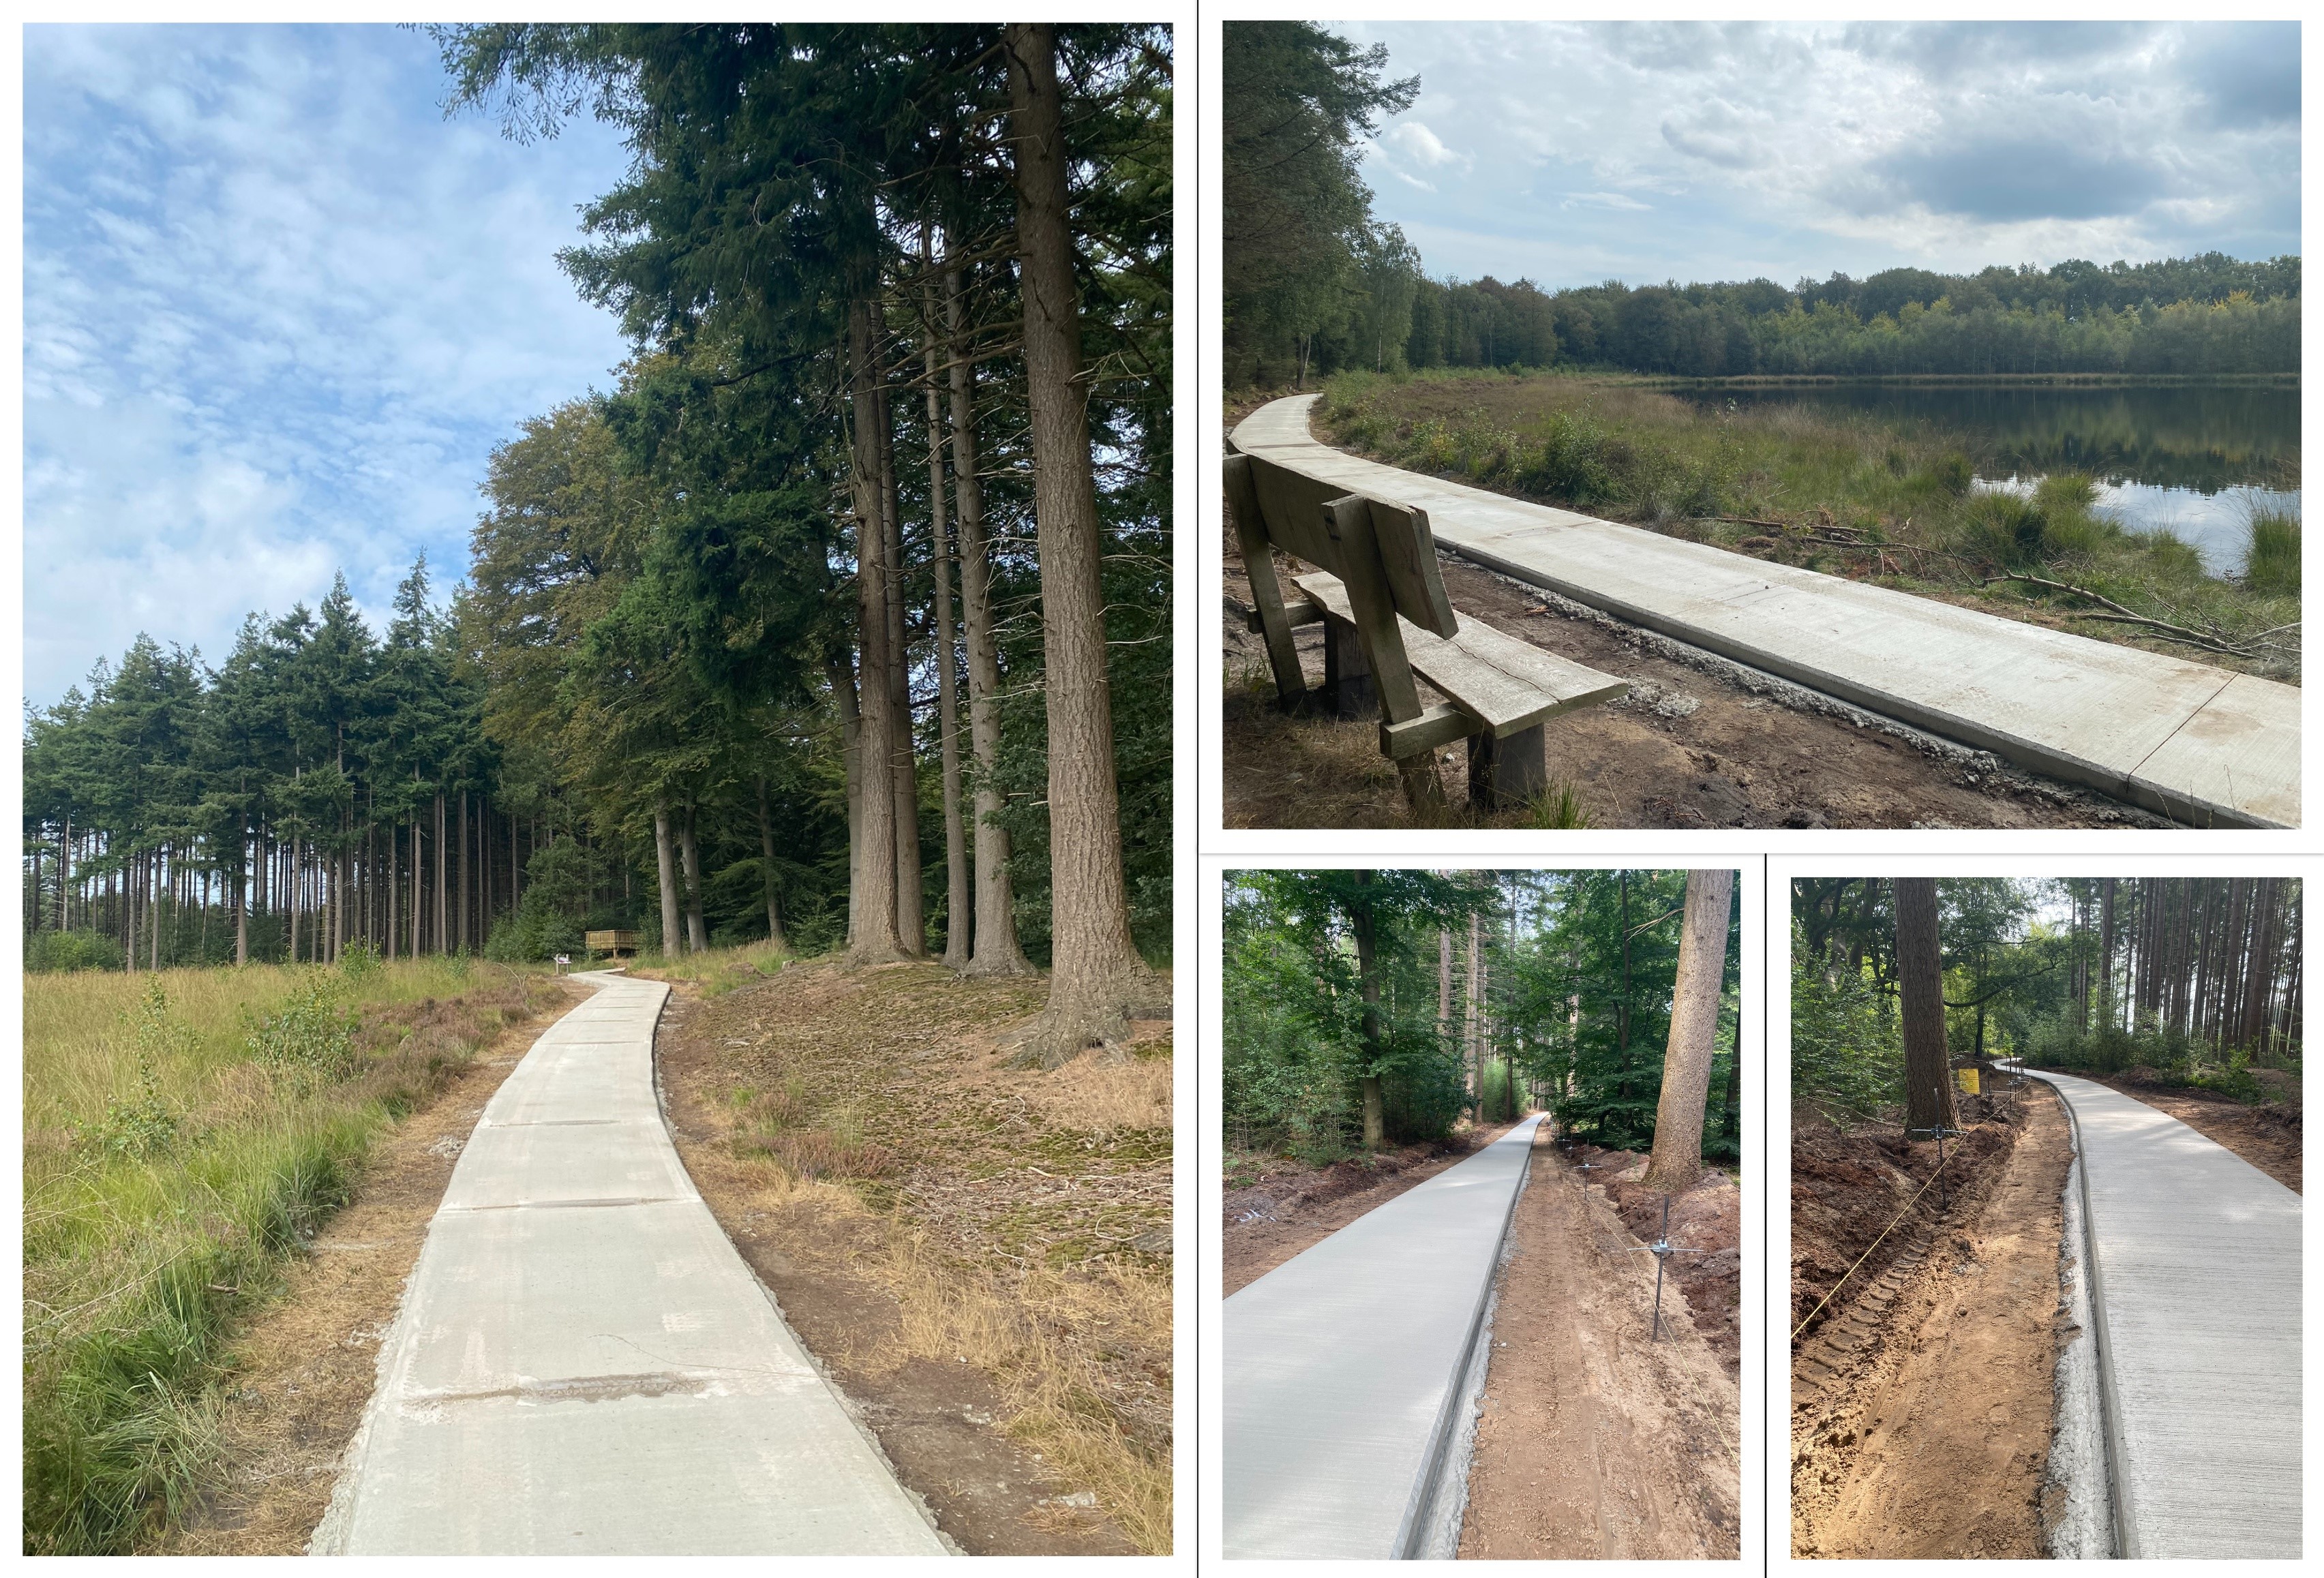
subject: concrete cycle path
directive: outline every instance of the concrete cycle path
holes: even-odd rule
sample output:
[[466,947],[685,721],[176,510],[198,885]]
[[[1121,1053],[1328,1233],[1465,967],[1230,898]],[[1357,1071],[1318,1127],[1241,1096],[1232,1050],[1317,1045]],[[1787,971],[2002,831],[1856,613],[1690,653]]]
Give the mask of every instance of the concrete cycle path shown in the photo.
[[2301,1553],[2301,1199],[2298,1194],[2178,1120],[2096,1082],[2026,1069],[2058,1090],[2070,1113],[2081,1162],[2090,1281],[2115,1509],[2116,1555],[2123,1557],[2298,1557]]
[[584,974],[595,993],[543,1033],[484,1109],[432,1223],[380,1362],[380,1381],[310,1549],[317,1555],[946,1555],[947,1546],[807,1354],[691,1184],[665,1128],[655,1089],[651,1038],[669,988],[660,983]]
[[1689,542],[1364,460],[1314,441],[1307,421],[1317,394],[1272,401],[1235,428],[1235,446],[1320,481],[1426,510],[1436,541],[1502,573],[1913,725],[2200,826],[2297,826],[2300,822],[2300,689],[2296,687]]
[[1480,1153],[1408,1190],[1238,1291],[1223,1304],[1223,1554],[1228,1557],[1392,1558],[1415,1556],[1441,1509],[1431,1505],[1446,1447],[1456,1434],[1472,1351],[1509,1221],[1529,1162],[1538,1117],[1526,1120]]

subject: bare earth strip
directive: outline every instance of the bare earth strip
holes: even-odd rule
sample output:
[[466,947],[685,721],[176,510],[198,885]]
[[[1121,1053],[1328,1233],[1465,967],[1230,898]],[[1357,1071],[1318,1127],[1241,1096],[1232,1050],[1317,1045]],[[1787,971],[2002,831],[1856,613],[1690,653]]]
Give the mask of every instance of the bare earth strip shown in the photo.
[[2067,1122],[2053,1096],[2030,1092],[2024,1128],[2004,1165],[1980,1175],[1976,1198],[1957,1201],[1920,1259],[1911,1250],[1840,1318],[1820,1329],[1794,1364],[1793,1550],[1796,1556],[1905,1559],[2034,1558],[2044,1556],[2043,1494],[2052,1432],[2054,1372],[2061,1342],[2071,1333],[2060,1302],[2061,1197],[2071,1153]]
[[1643,1253],[1617,1253],[1637,1244],[1598,1186],[1586,1186],[1545,1140],[1536,1145],[1531,1178],[1517,1212],[1491,1331],[1492,1345],[1459,1554],[1463,1559],[1734,1559],[1739,1555],[1740,1450],[1739,1391],[1719,1355],[1694,1328],[1684,1300],[1665,1287],[1660,1341],[1652,1341],[1654,1260]]

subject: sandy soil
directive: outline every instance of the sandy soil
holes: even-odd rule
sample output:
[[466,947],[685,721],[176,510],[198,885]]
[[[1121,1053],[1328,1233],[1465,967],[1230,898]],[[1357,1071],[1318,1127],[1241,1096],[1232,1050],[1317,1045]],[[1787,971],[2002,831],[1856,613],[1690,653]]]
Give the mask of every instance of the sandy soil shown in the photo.
[[[1978,755],[1935,756],[1898,734],[1787,706],[1724,676],[1678,661],[1645,633],[1604,617],[1563,613],[1535,592],[1445,553],[1439,565],[1457,612],[1563,657],[1631,681],[1632,694],[1620,702],[1570,713],[1548,724],[1549,776],[1573,785],[1598,827],[2040,827],[2161,825],[2144,813]],[[1230,620],[1225,630],[1222,765],[1226,826],[1410,826],[1411,817],[1394,770],[1379,754],[1372,728],[1328,717],[1287,717],[1276,709],[1262,641]],[[1295,632],[1310,687],[1323,683],[1322,626]],[[1466,752],[1439,753],[1448,798],[1465,808]],[[1227,553],[1227,592],[1248,604],[1250,597],[1231,541]],[[1489,817],[1479,826],[1517,826],[1518,812]],[[1423,683],[1424,702],[1443,699]]]
[[[1149,1038],[1140,1060],[1105,1066],[1086,1057],[1054,1073],[1003,1071],[997,1036],[1041,1005],[1044,981],[964,981],[933,964],[851,974],[814,963],[711,997],[680,985],[656,1042],[668,1114],[689,1175],[801,1339],[862,1415],[899,1473],[964,1552],[1032,1555],[1133,1555],[1140,1548],[1123,1519],[1142,1513],[1148,1540],[1167,1547],[1170,1440],[1168,1043]],[[1079,1446],[1044,1423],[1052,1406],[1090,1425]],[[827,1167],[817,1159],[852,1127],[862,1139]],[[771,1130],[756,1122],[772,1099],[789,1115]]]
[[[300,1555],[327,1508],[341,1460],[375,1388],[378,1354],[463,1145],[491,1097],[560,1008],[544,1018],[510,1026],[435,1097],[375,1141],[354,1202],[323,1225],[304,1258],[289,1268],[282,1294],[253,1321],[235,1345],[235,1382],[219,1417],[220,1449],[208,1491],[177,1526],[162,1532],[149,1554],[199,1555]],[[566,983],[567,1007],[588,995],[588,988]]]
[[1509,1123],[1467,1131],[1443,1144],[1413,1146],[1344,1160],[1317,1170],[1276,1160],[1254,1181],[1224,1195],[1222,1262],[1223,1298],[1403,1193],[1454,1165],[1508,1130]]
[[[1738,1381],[1741,1347],[1740,1296],[1740,1190],[1727,1174],[1710,1169],[1686,1192],[1671,1198],[1667,1229],[1672,1243],[1699,1252],[1676,1254],[1666,1262],[1666,1277],[1689,1306],[1693,1326],[1719,1357],[1731,1380]],[[1626,1227],[1641,1243],[1653,1241],[1664,1232],[1664,1194],[1637,1180],[1648,1158],[1630,1153],[1600,1151],[1580,1145],[1567,1151],[1568,1160],[1618,1164],[1588,1175],[1593,1184],[1603,1180],[1606,1195]]]
[[1545,1138],[1537,1140],[1531,1175],[1513,1223],[1511,1253],[1502,1273],[1459,1555],[1468,1559],[1734,1559],[1739,1555],[1739,1394],[1726,1364],[1696,1328],[1683,1300],[1665,1296],[1661,1341],[1652,1341],[1653,1257],[1617,1251],[1637,1244],[1600,1186],[1572,1167]]
[[1989,1156],[1932,1232],[1914,1234],[1883,1276],[1852,1295],[1843,1315],[1824,1321],[1794,1358],[1792,1485],[1793,1550],[1800,1557],[1918,1559],[2034,1558],[2044,1556],[2043,1490],[2052,1435],[2053,1373],[2067,1324],[2059,1286],[2061,1196],[2071,1154],[2067,1121],[2054,1094],[2034,1085],[2010,1115],[2015,1123],[1985,1126],[2014,1136],[2014,1143]]
[[2242,1158],[2297,1193],[2302,1192],[2302,1115],[2299,1107],[2274,1103],[2252,1107],[2222,1094],[2200,1090],[2167,1088],[2139,1076],[2139,1070],[2130,1070],[2120,1075],[2100,1076],[2072,1071],[2076,1077],[2091,1079],[2171,1115]]

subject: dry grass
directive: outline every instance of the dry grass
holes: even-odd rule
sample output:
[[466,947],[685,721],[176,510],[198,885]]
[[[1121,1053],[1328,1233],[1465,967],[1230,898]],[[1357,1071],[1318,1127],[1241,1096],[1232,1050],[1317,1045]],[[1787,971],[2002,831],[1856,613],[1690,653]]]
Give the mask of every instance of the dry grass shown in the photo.
[[992,1379],[1008,1402],[1005,1428],[1064,1490],[1089,1490],[1140,1551],[1167,1552],[1172,1538],[1168,1395],[1172,1316],[1168,1250],[1171,1062],[1167,1036],[1133,1047],[1131,1058],[1109,1064],[1088,1055],[1050,1074],[1002,1069],[997,1041],[1041,1005],[1040,982],[964,981],[933,964],[850,974],[819,963],[702,1004],[686,1033],[717,1053],[727,1150],[758,1188],[752,1205],[775,1219],[786,1255],[866,1280],[894,1306],[895,1324],[853,1338],[840,1363],[883,1376],[916,1361],[970,1364]]

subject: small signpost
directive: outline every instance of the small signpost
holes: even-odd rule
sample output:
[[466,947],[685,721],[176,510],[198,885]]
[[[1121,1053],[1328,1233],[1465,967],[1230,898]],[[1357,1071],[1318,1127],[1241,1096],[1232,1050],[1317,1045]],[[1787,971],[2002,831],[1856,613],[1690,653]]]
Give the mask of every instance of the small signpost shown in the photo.
[[558,954],[555,957],[556,973],[561,974],[565,969],[571,962],[569,955]]

